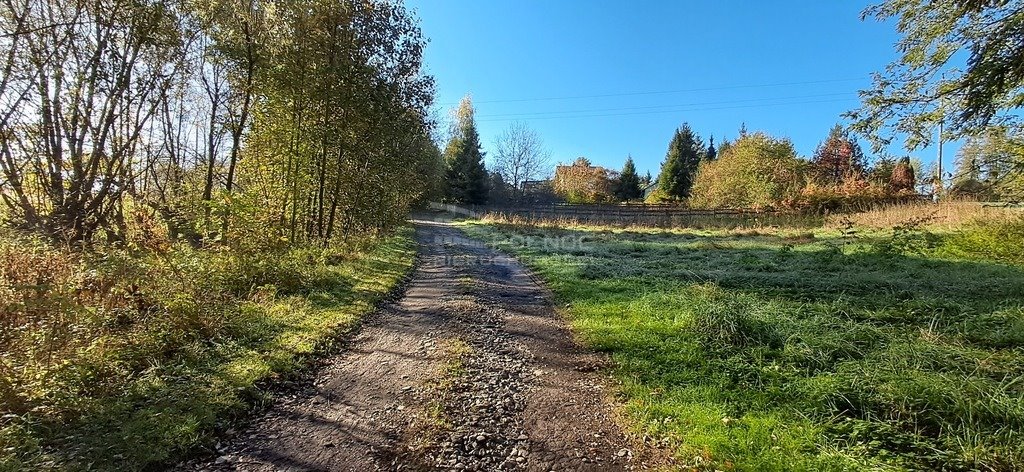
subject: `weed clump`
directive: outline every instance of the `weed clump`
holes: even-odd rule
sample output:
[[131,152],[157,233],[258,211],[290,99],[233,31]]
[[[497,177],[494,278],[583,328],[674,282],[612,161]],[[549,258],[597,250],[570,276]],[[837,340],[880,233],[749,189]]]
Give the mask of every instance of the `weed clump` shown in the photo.
[[776,327],[755,315],[751,300],[741,298],[729,297],[718,288],[707,288],[708,296],[707,303],[699,303],[695,305],[689,329],[699,344],[706,349],[713,351],[731,351],[735,349],[762,346],[777,349],[782,347],[783,340]]
[[1014,264],[1024,264],[1024,216],[1011,219],[1001,219],[978,221],[946,238],[942,246],[944,251],[953,255],[968,257],[976,257]]

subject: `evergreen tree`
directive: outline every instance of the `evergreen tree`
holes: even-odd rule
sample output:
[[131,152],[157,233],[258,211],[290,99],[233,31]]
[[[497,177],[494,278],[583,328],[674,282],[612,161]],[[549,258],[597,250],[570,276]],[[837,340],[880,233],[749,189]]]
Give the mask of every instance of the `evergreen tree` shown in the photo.
[[493,205],[506,205],[512,200],[513,192],[513,188],[507,183],[506,183],[500,172],[490,172],[489,177],[488,202]]
[[483,163],[484,153],[481,148],[478,132],[475,125],[474,111],[470,98],[466,96],[461,102],[457,114],[458,123],[446,148],[445,157],[448,167],[446,175],[447,185],[447,190],[446,194],[449,201],[470,204],[482,204],[487,202],[489,177]]
[[739,137],[742,138],[747,136],[748,134],[747,128],[745,122],[742,122],[739,131]]
[[825,141],[820,144],[812,158],[812,168],[816,178],[820,183],[828,185],[837,185],[849,179],[858,179],[862,177],[866,166],[864,154],[859,144],[838,124],[833,127]]
[[717,151],[714,144],[714,140],[713,135],[709,139],[709,145],[705,154],[705,160],[710,161],[714,161],[717,157],[718,152]]
[[649,171],[647,171],[645,175],[642,179],[642,183],[645,187],[649,185],[654,181]]
[[668,151],[659,176],[659,189],[669,197],[675,199],[684,199],[689,197],[693,184],[695,174],[704,150],[701,138],[685,123],[677,129],[669,145]]
[[718,148],[716,153],[716,157],[724,155],[729,151],[733,144],[727,139],[723,139]]
[[634,200],[639,198],[643,195],[640,178],[636,171],[635,165],[633,160],[630,155],[625,162],[621,172],[614,192],[617,198],[622,201]]

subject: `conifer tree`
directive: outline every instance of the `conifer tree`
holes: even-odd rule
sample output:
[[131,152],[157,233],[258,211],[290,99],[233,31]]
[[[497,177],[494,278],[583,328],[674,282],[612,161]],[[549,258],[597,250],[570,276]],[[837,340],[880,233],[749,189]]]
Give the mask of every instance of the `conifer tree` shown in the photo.
[[710,161],[714,161],[717,157],[717,151],[714,144],[714,140],[713,135],[709,138],[709,145],[704,156],[705,160]]
[[828,137],[820,144],[812,158],[812,168],[816,178],[820,183],[828,185],[837,185],[849,179],[857,179],[862,177],[866,166],[865,157],[859,145],[838,123],[831,130]]
[[675,199],[684,199],[689,197],[693,184],[694,177],[704,151],[702,142],[698,135],[692,130],[688,124],[684,123],[681,127],[677,129],[670,143],[659,177],[659,189],[669,197]]
[[634,200],[642,197],[642,193],[640,178],[636,172],[635,163],[630,155],[625,162],[621,172],[614,192],[617,198],[622,201]]
[[489,177],[483,163],[484,153],[481,148],[478,132],[475,125],[474,112],[471,100],[468,96],[461,100],[457,116],[457,125],[446,148],[445,157],[448,166],[446,175],[447,185],[446,195],[449,201],[470,204],[482,204],[487,202]]

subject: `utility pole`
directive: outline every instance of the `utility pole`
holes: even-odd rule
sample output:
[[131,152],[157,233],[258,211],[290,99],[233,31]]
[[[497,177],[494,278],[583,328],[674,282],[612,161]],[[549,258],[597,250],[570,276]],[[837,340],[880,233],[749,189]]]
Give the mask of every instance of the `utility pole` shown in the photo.
[[943,189],[943,173],[942,169],[943,155],[943,130],[944,116],[940,121],[939,125],[938,140],[937,169],[936,183],[935,190],[937,200]]

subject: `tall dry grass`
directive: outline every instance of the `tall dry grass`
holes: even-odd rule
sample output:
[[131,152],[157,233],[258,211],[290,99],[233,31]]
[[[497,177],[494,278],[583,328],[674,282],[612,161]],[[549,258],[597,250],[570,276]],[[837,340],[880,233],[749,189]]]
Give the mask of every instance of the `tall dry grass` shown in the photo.
[[780,227],[809,229],[821,226],[823,220],[820,216],[784,213],[743,214],[733,215],[698,215],[686,217],[677,217],[667,221],[653,218],[646,220],[638,220],[631,218],[625,218],[620,221],[612,214],[607,219],[579,218],[560,216],[545,216],[529,217],[498,212],[489,212],[479,219],[483,222],[487,223],[526,227],[549,228],[581,228],[645,230],[660,229],[734,230],[776,228]]
[[874,209],[857,213],[828,215],[825,220],[825,227],[833,229],[844,226],[848,220],[856,227],[878,229],[887,229],[916,220],[924,220],[925,225],[934,229],[950,230],[979,222],[1002,221],[1018,217],[1024,213],[1020,208],[992,206],[970,201],[947,200],[937,203],[922,202],[887,205]]

